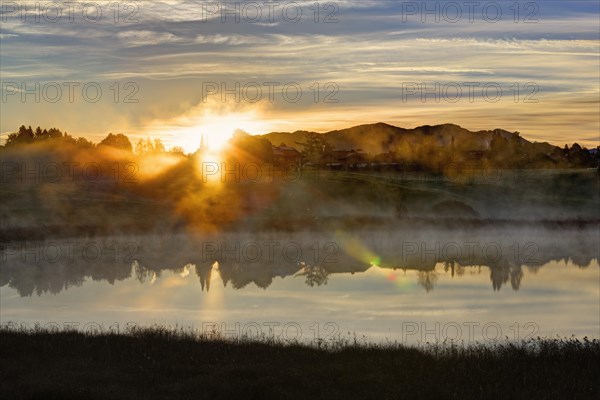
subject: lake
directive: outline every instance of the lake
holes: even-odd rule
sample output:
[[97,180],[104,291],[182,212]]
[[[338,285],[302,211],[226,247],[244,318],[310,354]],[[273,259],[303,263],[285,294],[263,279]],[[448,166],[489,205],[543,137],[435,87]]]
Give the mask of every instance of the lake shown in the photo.
[[30,326],[63,327],[70,326],[87,331],[126,330],[137,325],[176,325],[226,337],[255,336],[304,341],[336,339],[379,342],[394,341],[413,344],[428,342],[493,342],[497,340],[525,340],[532,337],[598,337],[600,332],[600,299],[599,234],[597,225],[551,229],[533,225],[518,226],[491,224],[467,228],[447,225],[413,229],[404,225],[395,229],[367,227],[353,230],[225,232],[198,234],[186,233],[81,237],[7,244],[2,253],[1,285],[2,323]]

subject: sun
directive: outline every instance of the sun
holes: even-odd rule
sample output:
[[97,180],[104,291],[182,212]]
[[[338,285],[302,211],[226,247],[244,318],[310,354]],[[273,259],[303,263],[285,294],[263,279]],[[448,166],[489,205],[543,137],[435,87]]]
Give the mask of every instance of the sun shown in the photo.
[[272,120],[264,120],[264,110],[259,106],[235,110],[232,106],[220,104],[204,104],[189,110],[184,114],[169,120],[155,120],[144,130],[165,139],[166,144],[172,148],[179,147],[187,154],[194,153],[200,148],[202,140],[209,151],[219,154],[226,146],[237,129],[242,130],[250,134],[262,134],[272,131],[277,122]]
[[172,139],[176,146],[181,146],[188,153],[195,152],[200,146],[203,137],[208,150],[214,152],[218,152],[222,151],[233,136],[234,132],[239,129],[251,133],[263,133],[267,131],[268,126],[262,121],[252,112],[232,112],[219,114],[207,113],[202,115],[190,122],[189,126],[181,127]]
[[222,151],[232,137],[236,129],[245,129],[237,118],[234,118],[225,116],[211,119],[198,127],[200,133],[205,136],[206,143],[205,143],[209,150],[216,151]]

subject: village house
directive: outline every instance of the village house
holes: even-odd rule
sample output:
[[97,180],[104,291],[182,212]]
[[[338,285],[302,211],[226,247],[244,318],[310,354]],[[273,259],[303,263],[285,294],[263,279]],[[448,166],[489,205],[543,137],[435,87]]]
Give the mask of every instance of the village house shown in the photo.
[[285,143],[281,143],[280,146],[273,146],[273,161],[274,165],[287,167],[294,166],[300,166],[302,158],[302,154],[296,149],[292,147],[287,146]]
[[352,149],[353,150],[335,150],[326,156],[326,164],[330,166],[337,166],[341,165],[346,166],[355,166],[367,163],[367,154],[361,149],[356,150]]

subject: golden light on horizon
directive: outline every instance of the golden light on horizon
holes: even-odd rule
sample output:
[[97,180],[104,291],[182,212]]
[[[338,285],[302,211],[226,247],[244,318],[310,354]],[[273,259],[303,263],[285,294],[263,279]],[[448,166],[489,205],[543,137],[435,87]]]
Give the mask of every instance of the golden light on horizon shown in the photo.
[[203,140],[206,147],[210,150],[216,152],[222,151],[232,137],[236,130],[242,130],[252,134],[259,133],[263,133],[269,130],[269,124],[261,120],[256,110],[243,111],[221,111],[209,109],[198,115],[191,117],[187,117],[182,121],[176,121],[177,128],[170,128],[166,125],[161,129],[167,134],[171,133],[173,146],[179,146],[183,148],[186,153],[192,153],[199,149]]

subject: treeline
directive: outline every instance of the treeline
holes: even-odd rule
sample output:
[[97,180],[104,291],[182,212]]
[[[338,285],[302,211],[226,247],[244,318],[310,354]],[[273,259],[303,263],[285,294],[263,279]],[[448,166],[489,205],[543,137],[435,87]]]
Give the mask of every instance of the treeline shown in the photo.
[[[71,145],[81,149],[92,149],[102,146],[108,146],[140,155],[152,153],[162,153],[167,152],[165,146],[160,139],[139,139],[134,146],[129,138],[124,134],[120,133],[116,134],[110,133],[97,144],[83,137],[74,137],[54,127],[49,129],[43,129],[39,126],[34,130],[31,126],[27,127],[23,124],[16,132],[9,134],[3,148],[13,148],[41,143],[52,145]],[[174,147],[170,151],[176,153],[183,153],[183,149],[179,147]]]
[[9,134],[4,147],[8,148],[26,145],[30,145],[36,143],[44,143],[61,141],[63,143],[69,143],[82,148],[91,148],[95,147],[95,144],[87,139],[82,137],[76,138],[56,128],[44,129],[38,126],[34,131],[31,126],[27,127],[22,125],[17,132]]

